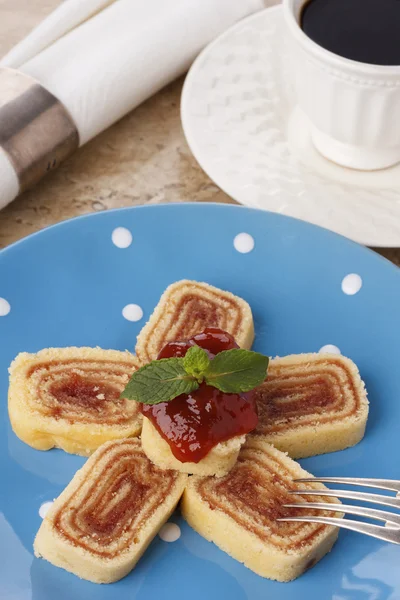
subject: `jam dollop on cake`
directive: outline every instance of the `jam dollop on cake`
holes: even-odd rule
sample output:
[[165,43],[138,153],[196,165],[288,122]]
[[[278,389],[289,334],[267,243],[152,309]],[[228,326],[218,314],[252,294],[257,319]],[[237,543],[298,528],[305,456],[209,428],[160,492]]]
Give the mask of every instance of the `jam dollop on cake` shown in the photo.
[[[234,437],[249,433],[257,426],[258,420],[256,403],[253,392],[235,394],[223,392],[202,382],[197,390],[188,394],[183,394],[170,401],[152,405],[141,405],[142,412],[152,423],[162,438],[167,441],[174,456],[182,463],[187,462],[197,463],[205,457],[213,447]],[[211,359],[218,353],[239,347],[229,333],[217,328],[208,328],[186,341],[168,342],[158,355],[158,359],[177,357],[183,357],[191,346],[197,345],[205,349]]]

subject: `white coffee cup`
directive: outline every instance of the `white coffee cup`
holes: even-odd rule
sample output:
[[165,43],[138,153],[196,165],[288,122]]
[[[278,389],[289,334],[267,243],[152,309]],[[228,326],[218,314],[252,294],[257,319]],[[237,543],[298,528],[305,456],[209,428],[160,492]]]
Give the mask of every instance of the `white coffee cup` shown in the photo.
[[373,170],[385,168],[400,162],[400,66],[382,66],[362,63],[341,57],[323,48],[307,37],[300,27],[301,10],[308,0],[283,0],[283,9],[288,37],[290,66],[298,104],[310,121],[312,139],[315,146],[323,156],[343,166],[364,170]]

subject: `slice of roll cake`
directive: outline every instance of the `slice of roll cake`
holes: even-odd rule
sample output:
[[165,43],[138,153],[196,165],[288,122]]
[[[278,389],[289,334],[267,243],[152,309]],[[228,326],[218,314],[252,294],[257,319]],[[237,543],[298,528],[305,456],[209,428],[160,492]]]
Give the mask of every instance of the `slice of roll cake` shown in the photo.
[[43,521],[34,543],[35,556],[44,558],[56,566],[63,568],[80,577],[96,583],[109,583],[119,580],[131,571],[151,541],[173,512],[183,492],[188,476],[171,471],[163,471],[154,466],[142,452],[139,439],[132,439],[109,442],[100,447],[88,460],[53,504]]
[[167,441],[163,439],[149,419],[144,416],[141,438],[143,450],[149,459],[156,465],[164,469],[174,469],[184,473],[202,475],[202,476],[213,475],[220,477],[228,473],[236,462],[241,446],[245,443],[246,435],[237,436],[227,441],[219,443],[214,447],[210,451],[206,456],[197,463],[191,462],[181,462],[174,456]]
[[157,358],[158,354],[168,341],[185,340],[202,331],[207,327],[217,327],[233,335],[238,345],[243,348],[250,348],[254,338],[254,328],[252,314],[250,307],[246,301],[239,297],[205,283],[199,283],[194,281],[182,280],[171,285],[166,289],[148,322],[144,327],[137,338],[136,353],[142,363],[147,363]]
[[106,441],[138,435],[141,430],[142,416],[135,402],[119,398],[131,375],[138,367],[138,360],[131,353],[97,348],[71,348],[48,348],[35,354],[20,353],[9,368],[10,375],[9,398],[8,404],[10,420],[14,431],[21,440],[38,450],[47,450],[53,447],[61,448],[68,452],[87,456]]
[[[204,478],[196,476],[190,477],[181,502],[182,514],[188,523],[200,534],[259,575],[282,582],[292,580],[317,563],[332,547],[338,536],[338,528],[314,523],[290,522],[278,522],[277,519],[292,516],[317,515],[316,511],[300,509],[284,508],[284,504],[293,503],[294,498],[289,491],[300,487],[293,480],[297,478],[310,477],[297,463],[260,438],[252,438],[247,441],[241,451],[237,462],[228,475],[219,479],[210,477]],[[338,499],[312,496],[295,496],[298,502],[319,501],[338,502]],[[313,483],[301,483],[301,489],[326,489],[322,484]],[[338,513],[318,511],[318,516],[342,516]]]
[[250,435],[260,435],[278,449],[288,453],[292,458],[301,458],[340,450],[357,444],[364,436],[369,407],[366,390],[356,365],[349,359],[339,355],[329,354],[301,354],[277,358],[270,361],[267,380],[256,392],[259,421],[257,428]]

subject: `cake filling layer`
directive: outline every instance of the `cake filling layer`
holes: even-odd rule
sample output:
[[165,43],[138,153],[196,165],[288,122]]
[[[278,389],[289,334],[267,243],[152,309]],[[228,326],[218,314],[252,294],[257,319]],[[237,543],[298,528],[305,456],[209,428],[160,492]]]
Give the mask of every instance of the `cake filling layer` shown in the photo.
[[[160,350],[171,339],[187,339],[195,333],[202,331],[205,327],[205,323],[209,327],[217,327],[228,332],[234,337],[238,334],[242,319],[242,314],[241,310],[234,301],[214,293],[208,292],[207,296],[203,296],[196,294],[186,293],[180,298],[175,307],[175,316],[173,320],[174,326],[174,337],[172,338],[170,331],[164,331],[160,339]],[[161,319],[154,323],[154,330],[158,328]],[[224,308],[221,307],[221,301]]]
[[180,475],[173,471],[164,471],[154,466],[142,452],[140,441],[136,439],[128,439],[100,450],[96,460],[86,478],[60,508],[54,516],[53,525],[58,534],[74,545],[82,548],[89,552],[102,557],[111,558],[121,553],[135,542],[135,536],[145,525],[169,495]]
[[[312,545],[327,526],[311,523],[287,522],[277,522],[276,519],[288,516],[304,516],[304,509],[287,509],[282,505],[292,503],[294,498],[288,491],[299,488],[299,484],[293,482],[298,475],[279,459],[279,455],[272,447],[270,452],[259,452],[257,441],[249,440],[240,452],[237,463],[227,476],[219,479],[209,477],[197,480],[197,490],[203,501],[207,503],[211,509],[221,511],[235,521],[239,525],[256,536],[262,541],[267,542],[277,548],[288,552]],[[302,489],[316,489],[317,483],[301,483]],[[328,501],[325,497],[313,496],[311,502]],[[311,497],[297,496],[295,501],[308,502]],[[333,516],[332,512],[318,511],[318,516]],[[307,515],[317,515],[317,512],[309,509]]]
[[241,347],[250,347],[254,336],[253,323],[250,307],[245,301],[234,295],[207,284],[184,280],[171,285],[163,294],[149,321],[139,335],[136,351],[138,357],[144,364],[155,359],[165,344],[173,340],[188,339],[206,327],[217,327],[230,333],[238,342]]
[[269,368],[267,381],[255,391],[259,417],[259,422],[254,434],[268,435],[283,432],[290,428],[297,428],[336,422],[357,414],[361,406],[360,392],[354,380],[354,374],[343,360],[333,358],[315,359],[309,362],[285,363],[279,359],[271,360]]
[[116,425],[122,425],[129,422],[139,414],[137,403],[124,399],[120,399],[120,395],[137,365],[133,362],[79,359],[77,360],[53,361],[43,362],[33,365],[27,372],[28,385],[34,392],[31,396],[32,408],[43,416],[53,417],[57,419],[63,419],[71,423],[77,422]]

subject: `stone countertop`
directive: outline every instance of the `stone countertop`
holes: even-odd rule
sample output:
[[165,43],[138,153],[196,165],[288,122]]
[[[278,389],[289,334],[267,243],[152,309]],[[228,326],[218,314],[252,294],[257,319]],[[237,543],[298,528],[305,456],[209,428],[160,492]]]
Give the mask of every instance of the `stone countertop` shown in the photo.
[[[150,99],[98,137],[79,150],[56,171],[51,174],[31,191],[25,193],[0,212],[0,248],[47,226],[72,217],[113,208],[166,202],[205,201],[229,203],[233,201],[212,182],[196,163],[185,141],[180,121],[179,106],[183,79],[172,84]],[[60,0],[0,0],[0,55],[2,55],[33,28],[47,14],[57,6]],[[400,249],[379,249],[380,253],[400,266]]]

